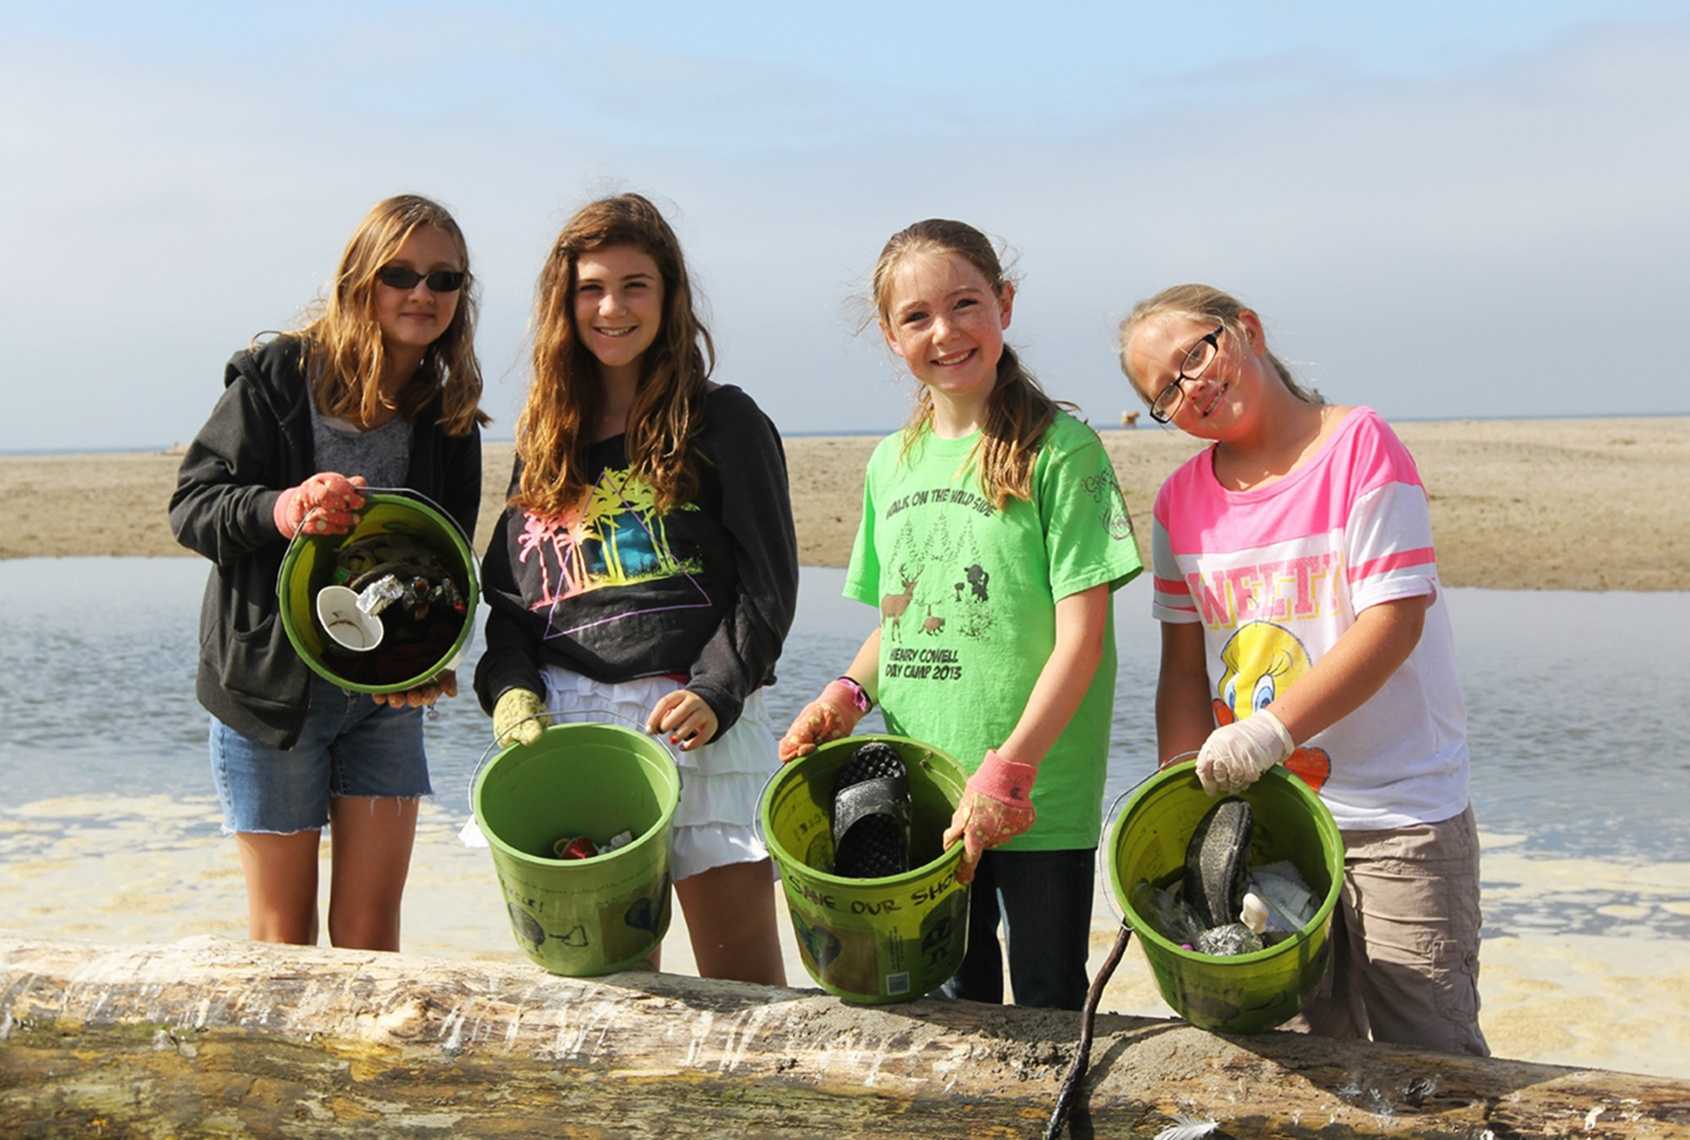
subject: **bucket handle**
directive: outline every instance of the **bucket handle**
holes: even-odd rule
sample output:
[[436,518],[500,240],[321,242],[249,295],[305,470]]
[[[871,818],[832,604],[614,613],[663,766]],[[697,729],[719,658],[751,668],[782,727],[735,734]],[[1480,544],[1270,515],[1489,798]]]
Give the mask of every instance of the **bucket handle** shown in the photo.
[[[1195,758],[1198,754],[1196,749],[1172,756],[1165,764],[1159,764],[1154,769],[1116,797],[1105,814],[1098,849],[1098,857],[1100,861],[1108,858],[1103,851],[1118,811],[1125,799],[1150,779],[1168,767]],[[1117,905],[1112,891],[1105,890],[1105,901],[1116,920],[1125,926],[1125,916]],[[1103,865],[1105,884],[1108,880],[1107,865]]]
[[762,814],[761,806],[764,798],[770,786],[786,767],[790,763],[794,762],[799,758],[795,756],[794,761],[781,762],[775,767],[764,781],[754,802],[751,824],[755,836],[759,844],[768,849],[768,843],[763,831],[761,818]]
[[[608,710],[578,711],[563,713],[541,712],[522,719],[517,725],[544,718],[553,723],[578,724],[596,724],[608,720],[615,721],[655,741],[666,753],[675,767],[678,786],[684,791],[684,770],[674,750],[661,736],[648,733],[642,722]],[[496,736],[484,750],[470,776],[466,788],[467,805],[472,820],[474,816],[473,796],[476,780],[489,759],[501,746]]]

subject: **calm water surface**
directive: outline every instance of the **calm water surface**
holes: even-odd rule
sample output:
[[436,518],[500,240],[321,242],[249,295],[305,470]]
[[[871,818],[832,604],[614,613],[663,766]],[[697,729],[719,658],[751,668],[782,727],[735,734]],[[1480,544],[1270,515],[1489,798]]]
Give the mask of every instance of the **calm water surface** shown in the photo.
[[[1475,808],[1483,831],[1523,837],[1516,850],[1537,854],[1631,860],[1690,860],[1690,812],[1685,808],[1690,762],[1683,655],[1690,642],[1690,594],[1464,591],[1448,591],[1469,713]],[[0,561],[0,772],[6,792],[0,810],[73,794],[209,796],[205,715],[193,697],[198,605],[208,567],[198,559],[89,559]],[[847,662],[875,619],[872,610],[839,597],[842,570],[805,569],[798,618],[769,701],[774,718],[782,724]],[[1147,578],[1140,578],[1117,594],[1116,615],[1120,663],[1110,771],[1110,799],[1146,774],[1154,762],[1152,707],[1159,634],[1149,615]],[[488,722],[469,697],[459,696],[426,722],[432,775],[441,805],[462,812],[468,783],[488,739]],[[478,644],[461,672],[466,695]]]

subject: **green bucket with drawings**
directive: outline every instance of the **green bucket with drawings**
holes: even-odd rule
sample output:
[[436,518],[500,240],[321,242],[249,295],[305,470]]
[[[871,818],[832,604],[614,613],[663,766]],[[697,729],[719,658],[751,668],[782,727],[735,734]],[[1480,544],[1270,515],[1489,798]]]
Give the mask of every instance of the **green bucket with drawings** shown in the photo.
[[[277,580],[281,622],[294,649],[313,671],[347,691],[370,693],[401,692],[425,683],[451,665],[473,632],[478,589],[475,555],[462,531],[443,510],[416,492],[405,490],[369,490],[357,524],[349,534],[332,536],[295,535],[284,554]],[[349,604],[337,615],[325,605],[329,594],[339,593],[354,602],[358,591],[389,576],[402,594],[374,616],[366,617]],[[351,640],[345,632],[354,620],[365,624]]]
[[[580,977],[606,974],[641,965],[662,940],[670,921],[669,839],[681,787],[678,769],[662,745],[645,734],[616,725],[573,723],[550,725],[535,744],[508,746],[483,765],[472,783],[471,803],[476,823],[487,839],[516,941],[532,960],[551,973]],[[633,837],[623,845],[588,858],[558,858],[558,841],[585,835],[602,849],[612,837],[625,830]]]
[[[916,999],[938,987],[958,970],[966,948],[970,888],[955,881],[962,846],[941,850],[940,839],[962,795],[967,774],[953,758],[923,743],[899,736],[867,735],[832,741],[776,771],[763,791],[758,808],[762,836],[779,868],[803,965],[825,991],[854,1003],[877,1004]],[[908,771],[911,805],[911,871],[879,878],[850,878],[835,874],[831,811],[836,775],[860,746],[878,740],[895,748]]]
[[1105,861],[1113,900],[1140,941],[1164,1001],[1193,1025],[1222,1032],[1251,1033],[1269,1030],[1295,1015],[1319,985],[1329,960],[1331,919],[1342,885],[1343,843],[1334,818],[1312,789],[1282,767],[1275,767],[1239,795],[1250,804],[1255,819],[1246,863],[1252,867],[1289,859],[1320,904],[1314,914],[1298,931],[1259,951],[1235,956],[1206,955],[1168,940],[1131,904],[1132,889],[1144,881],[1158,888],[1179,880],[1192,834],[1215,800],[1204,792],[1190,761],[1159,771],[1135,790],[1108,830]]

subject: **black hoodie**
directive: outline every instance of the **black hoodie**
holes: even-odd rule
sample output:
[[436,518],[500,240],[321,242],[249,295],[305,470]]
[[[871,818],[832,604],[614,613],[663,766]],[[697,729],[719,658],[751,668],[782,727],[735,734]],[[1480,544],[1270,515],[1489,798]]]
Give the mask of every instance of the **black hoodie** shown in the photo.
[[[317,473],[300,338],[286,335],[235,354],[225,368],[225,390],[182,461],[168,511],[177,541],[214,562],[201,606],[197,698],[217,718],[243,734],[271,747],[292,748],[306,713],[310,671],[288,642],[279,615],[275,581],[288,544],[273,524],[273,508],[282,491]],[[410,462],[405,485],[436,500],[468,535],[473,535],[480,501],[481,447],[479,427],[454,438],[441,429],[442,400],[438,395],[414,418]]]

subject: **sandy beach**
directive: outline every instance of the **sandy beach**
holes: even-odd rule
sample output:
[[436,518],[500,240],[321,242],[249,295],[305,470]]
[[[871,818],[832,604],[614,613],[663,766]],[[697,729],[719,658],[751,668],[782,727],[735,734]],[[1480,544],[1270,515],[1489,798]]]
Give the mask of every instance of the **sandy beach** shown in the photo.
[[[1690,417],[1586,420],[1410,422],[1398,425],[1428,488],[1442,576],[1448,585],[1505,589],[1678,590],[1690,588]],[[183,555],[169,531],[165,507],[175,484],[178,457],[159,453],[107,453],[82,455],[0,456],[0,501],[6,502],[7,525],[0,534],[0,557],[96,555]],[[863,471],[875,437],[797,437],[786,440],[801,559],[807,565],[844,566],[860,512]],[[1105,438],[1143,544],[1148,540],[1150,504],[1162,479],[1200,445],[1176,431],[1144,429],[1105,431]],[[507,443],[488,443],[484,460],[484,501],[475,546],[483,549],[508,480],[513,448]]]

